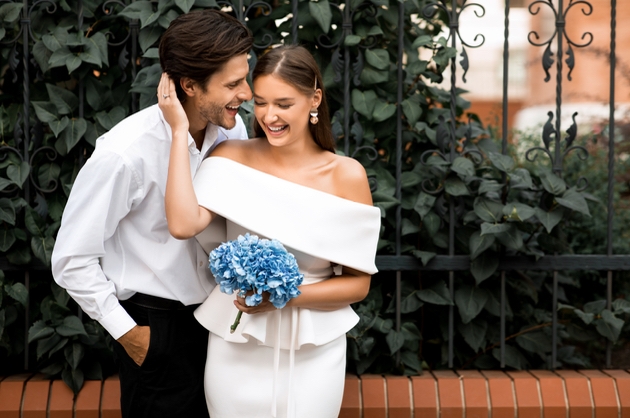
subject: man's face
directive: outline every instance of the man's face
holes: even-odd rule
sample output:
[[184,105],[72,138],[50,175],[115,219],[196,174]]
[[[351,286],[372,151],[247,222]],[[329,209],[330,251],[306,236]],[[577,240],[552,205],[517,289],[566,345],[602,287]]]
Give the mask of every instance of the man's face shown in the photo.
[[252,97],[252,92],[246,80],[249,70],[247,59],[247,54],[232,57],[221,70],[213,74],[199,94],[194,96],[195,107],[198,111],[201,117],[207,122],[229,129],[233,128],[236,123],[236,117],[239,107],[244,101],[249,101]]

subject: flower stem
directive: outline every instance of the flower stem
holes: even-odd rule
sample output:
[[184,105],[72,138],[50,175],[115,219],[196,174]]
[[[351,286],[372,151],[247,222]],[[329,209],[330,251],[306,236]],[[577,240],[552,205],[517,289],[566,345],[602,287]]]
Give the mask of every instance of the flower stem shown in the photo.
[[234,322],[231,326],[230,329],[230,333],[233,334],[238,326],[240,322],[241,317],[243,312],[241,311],[239,311],[236,317]]

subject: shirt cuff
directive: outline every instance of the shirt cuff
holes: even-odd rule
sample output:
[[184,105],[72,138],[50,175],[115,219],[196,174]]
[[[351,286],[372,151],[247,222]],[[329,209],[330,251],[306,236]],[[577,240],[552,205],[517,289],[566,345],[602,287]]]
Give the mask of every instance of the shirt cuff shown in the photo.
[[131,330],[133,327],[137,325],[136,323],[122,306],[119,306],[110,313],[101,319],[99,322],[106,330],[116,340]]

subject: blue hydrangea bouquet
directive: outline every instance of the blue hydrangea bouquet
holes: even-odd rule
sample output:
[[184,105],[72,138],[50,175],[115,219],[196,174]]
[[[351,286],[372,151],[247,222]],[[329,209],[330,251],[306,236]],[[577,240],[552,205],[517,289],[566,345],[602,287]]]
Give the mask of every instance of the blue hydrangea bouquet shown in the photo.
[[[244,297],[249,291],[253,292],[244,299],[247,306],[258,306],[263,300],[263,292],[268,292],[270,302],[278,309],[283,308],[290,299],[297,297],[300,293],[298,287],[302,282],[304,275],[300,273],[295,257],[277,240],[262,239],[257,236],[248,234],[239,235],[237,239],[223,243],[209,254],[209,266],[222,293],[231,294],[238,292],[239,296]],[[239,310],[234,324],[230,327],[231,333],[235,331],[243,314]]]

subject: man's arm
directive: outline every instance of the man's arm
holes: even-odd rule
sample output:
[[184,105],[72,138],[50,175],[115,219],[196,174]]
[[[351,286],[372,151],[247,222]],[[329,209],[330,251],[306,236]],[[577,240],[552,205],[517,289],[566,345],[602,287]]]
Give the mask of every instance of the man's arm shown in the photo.
[[52,256],[52,271],[54,279],[59,285],[67,290],[70,295],[91,318],[99,321],[114,339],[127,343],[126,349],[136,362],[143,360],[144,354],[136,346],[148,345],[148,338],[144,335],[147,331],[138,330],[135,322],[119,303],[113,283],[105,277],[98,260],[105,255],[104,242],[113,236],[121,219],[129,213],[134,198],[138,196],[141,190],[133,171],[127,166],[121,156],[107,151],[96,151],[77,176],[63,214],[62,225],[58,234]]

